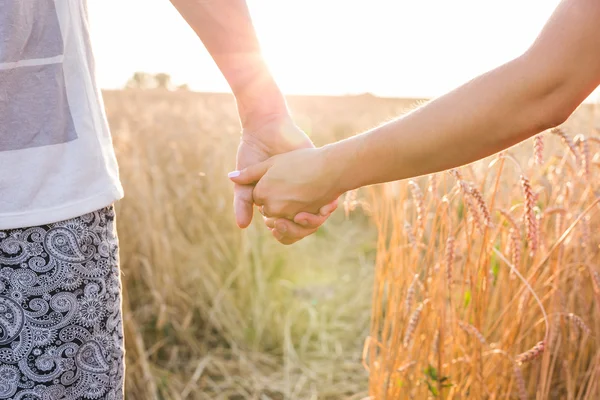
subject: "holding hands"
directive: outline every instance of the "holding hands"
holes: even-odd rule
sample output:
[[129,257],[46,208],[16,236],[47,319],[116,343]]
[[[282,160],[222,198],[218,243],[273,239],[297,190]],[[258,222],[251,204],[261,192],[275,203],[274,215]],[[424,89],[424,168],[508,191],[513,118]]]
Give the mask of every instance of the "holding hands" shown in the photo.
[[[313,186],[311,180],[327,172],[320,172],[317,163],[324,164],[321,149],[315,149],[313,144],[306,134],[296,126],[287,114],[270,116],[245,125],[237,156],[237,171],[229,174],[235,184],[234,191],[234,205],[237,225],[244,229],[252,220],[254,204],[258,205],[266,224],[271,230],[275,238],[284,244],[291,244],[315,232],[337,207],[337,196],[333,190],[328,190],[317,198],[311,199],[310,196],[317,191],[305,192],[305,186]],[[322,183],[318,184],[324,188],[332,185],[325,175]],[[258,185],[254,186],[270,169],[269,174],[262,179]]]
[[[279,239],[277,233],[283,234],[294,230],[294,225],[299,225],[311,230],[317,220],[314,214],[318,214],[322,218],[329,215],[335,208],[336,199],[345,191],[340,184],[340,174],[336,163],[329,156],[327,147],[319,148],[312,147],[297,150],[275,156],[267,160],[229,174],[230,179],[238,185],[250,185],[255,184],[252,195],[254,203],[258,205],[266,219],[267,225],[275,230],[275,237]],[[285,240],[281,242],[287,244]]]
[[593,0],[563,0],[531,46],[520,56],[474,79],[398,119],[386,123],[360,135],[317,149],[306,135],[290,119],[285,100],[263,60],[245,0],[232,0],[225,2],[199,2],[171,0],[198,35],[228,82],[235,96],[243,132],[237,158],[237,170],[229,175],[235,183],[235,210],[237,223],[242,229],[251,223],[254,203],[259,206],[276,239],[285,244],[291,244],[316,231],[337,206],[337,197],[348,190],[368,185],[404,179],[441,171],[470,163],[503,150],[545,130],[562,124],[571,114],[600,84],[600,32],[600,2]]

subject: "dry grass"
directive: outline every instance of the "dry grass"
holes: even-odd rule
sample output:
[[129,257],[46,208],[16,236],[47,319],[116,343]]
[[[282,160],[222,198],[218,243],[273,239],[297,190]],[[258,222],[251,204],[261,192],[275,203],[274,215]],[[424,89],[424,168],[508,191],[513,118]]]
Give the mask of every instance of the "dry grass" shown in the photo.
[[[599,260],[600,182],[592,177],[598,173],[598,163],[583,160],[598,160],[600,152],[593,128],[589,139],[580,134],[573,140],[568,127],[543,134],[547,154],[539,137],[484,161],[419,182],[428,196],[423,200],[407,194],[415,192],[415,182],[397,183],[393,195],[387,187],[372,189],[370,202],[379,232],[371,330],[365,345],[363,362],[369,371],[369,393],[372,399],[473,398],[534,398],[599,399],[600,351],[598,340],[600,324],[600,289],[594,279],[600,273]],[[406,225],[425,223],[425,229],[415,245],[404,229]],[[439,189],[426,191],[425,184],[436,181]],[[416,305],[406,309],[406,298]]]
[[[319,234],[293,247],[279,246],[258,222],[245,232],[235,227],[232,210],[232,187],[225,174],[233,168],[239,133],[234,104],[229,96],[130,91],[104,93],[127,197],[117,206],[125,297],[127,360],[127,392],[130,399],[337,399],[367,390],[367,376],[360,363],[361,344],[368,331],[376,230],[360,208],[354,210],[348,221],[340,210]],[[342,118],[330,118],[325,131],[329,136],[315,136],[315,141],[332,141],[332,136],[351,134]],[[322,125],[326,113],[299,114],[300,123],[309,131],[312,123]],[[319,111],[319,103],[300,99],[301,106]]]
[[[225,175],[233,166],[238,137],[235,108],[230,96],[152,91],[105,92],[105,98],[127,197],[117,206],[123,274],[127,362],[127,398],[132,399],[359,399],[372,395],[377,399],[426,398],[436,389],[447,398],[496,398],[557,396],[567,398],[596,398],[599,356],[597,344],[600,271],[597,266],[596,206],[583,213],[594,200],[598,142],[571,134],[590,131],[591,109],[582,109],[565,129],[579,160],[552,134],[536,145],[539,165],[534,166],[531,142],[509,152],[517,158],[523,172],[508,158],[499,159],[489,168],[489,160],[460,170],[463,191],[456,189],[457,180],[449,174],[439,174],[434,180],[417,179],[411,189],[404,183],[394,183],[368,190],[369,198],[353,192],[319,234],[291,247],[278,246],[257,222],[247,231],[239,231],[232,220],[232,188]],[[414,102],[363,97],[289,99],[297,121],[319,145],[345,137],[408,110]],[[531,256],[523,220],[524,200],[518,176],[522,173],[530,182],[532,194],[538,250]],[[532,287],[548,313],[549,332],[534,298],[507,264],[513,262]],[[544,339],[545,350],[538,359],[518,365],[516,358]],[[363,344],[368,336],[366,365],[370,376],[361,364]]]

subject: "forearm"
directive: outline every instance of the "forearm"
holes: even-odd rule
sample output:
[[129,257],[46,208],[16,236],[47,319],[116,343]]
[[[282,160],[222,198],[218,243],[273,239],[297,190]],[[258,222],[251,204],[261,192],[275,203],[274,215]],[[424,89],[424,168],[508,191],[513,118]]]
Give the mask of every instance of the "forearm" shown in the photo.
[[333,160],[339,158],[341,165],[347,164],[341,183],[349,188],[402,179],[440,171],[466,164],[495,153],[553,125],[553,119],[539,117],[545,105],[540,89],[532,90],[526,76],[520,75],[519,59],[484,75],[410,113],[405,116],[367,132],[331,146]]
[[205,46],[229,84],[236,98],[242,124],[246,125],[249,120],[266,118],[270,115],[288,113],[284,98],[271,75],[261,54],[260,48],[245,0],[171,0],[172,3],[197,34]]
[[561,4],[532,47],[522,56],[475,79],[397,120],[332,146],[328,150],[332,160],[346,167],[340,170],[342,190],[372,184],[428,174],[463,165],[493,154],[526,139],[539,132],[562,123],[595,88],[600,80],[600,57],[597,50],[600,45],[600,30],[596,27],[600,15],[600,4],[595,0],[565,0]]

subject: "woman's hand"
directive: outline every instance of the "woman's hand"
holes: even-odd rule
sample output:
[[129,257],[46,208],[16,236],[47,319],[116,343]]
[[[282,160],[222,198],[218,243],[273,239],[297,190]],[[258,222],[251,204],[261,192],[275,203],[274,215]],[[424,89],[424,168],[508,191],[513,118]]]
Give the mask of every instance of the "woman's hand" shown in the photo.
[[[249,119],[244,127],[242,137],[237,156],[237,168],[241,170],[249,166],[266,160],[271,156],[302,148],[313,148],[314,146],[306,134],[294,124],[288,114],[256,119]],[[286,244],[291,244],[315,232],[327,219],[337,206],[337,200],[322,209],[320,214],[315,215],[307,213],[300,214],[297,221],[293,221],[282,219],[277,220],[265,218],[265,222],[272,232],[274,237],[279,241]],[[236,184],[234,188],[234,202],[237,225],[243,228],[248,226],[252,219],[254,201],[253,196],[253,185],[240,185]]]
[[276,217],[294,220],[297,214],[305,212],[316,214],[323,212],[324,207],[336,200],[345,190],[339,186],[339,179],[341,172],[340,166],[329,157],[326,148],[307,148],[275,156],[263,162],[248,167],[240,171],[235,171],[229,174],[231,180],[237,184],[246,185],[256,183],[253,194],[254,203],[261,207],[264,215],[268,217]]

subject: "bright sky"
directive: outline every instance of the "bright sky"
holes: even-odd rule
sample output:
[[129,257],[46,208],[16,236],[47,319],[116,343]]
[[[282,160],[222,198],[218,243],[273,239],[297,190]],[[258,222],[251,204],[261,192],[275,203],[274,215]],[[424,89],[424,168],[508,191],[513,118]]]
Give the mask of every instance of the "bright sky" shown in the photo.
[[[405,97],[428,97],[443,94],[468,80],[521,54],[534,40],[559,0],[336,0],[248,0],[249,5],[265,56],[282,90],[288,94],[343,94],[369,92],[382,96]],[[171,74],[175,83],[188,83],[193,89],[207,91],[229,91],[228,86],[199,40],[167,0],[104,0],[89,2],[99,76],[103,88],[121,88],[134,71],[165,72]]]

